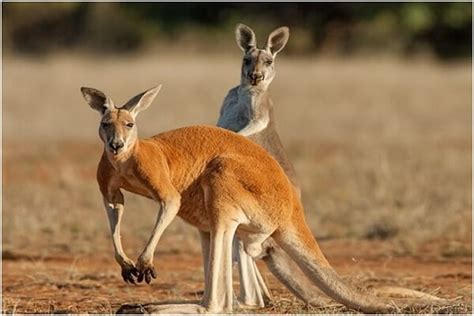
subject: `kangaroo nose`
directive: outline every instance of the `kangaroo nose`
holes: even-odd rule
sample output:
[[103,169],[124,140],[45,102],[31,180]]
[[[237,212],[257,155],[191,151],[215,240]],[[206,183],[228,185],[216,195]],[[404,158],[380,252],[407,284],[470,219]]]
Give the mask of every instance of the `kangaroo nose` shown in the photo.
[[115,139],[110,143],[110,147],[115,150],[118,150],[122,148],[123,146],[124,148],[124,143],[120,140]]
[[251,73],[250,77],[252,85],[256,85],[264,79],[264,77],[262,73],[258,72],[254,72],[252,73]]
[[263,80],[264,77],[262,73],[258,72],[253,72],[251,75],[251,79],[256,80]]

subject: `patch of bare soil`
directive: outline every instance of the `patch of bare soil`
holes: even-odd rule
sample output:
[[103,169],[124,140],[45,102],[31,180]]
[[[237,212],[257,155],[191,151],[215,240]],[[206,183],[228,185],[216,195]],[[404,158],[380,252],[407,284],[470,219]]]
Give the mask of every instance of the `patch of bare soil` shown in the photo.
[[[201,298],[203,286],[203,279],[201,259],[198,254],[172,253],[158,253],[154,262],[159,277],[150,284],[129,285],[122,281],[119,267],[111,257],[100,256],[68,257],[30,257],[9,252],[4,254],[3,263],[3,313],[114,313],[124,304],[146,304],[167,301],[195,301]],[[378,254],[374,249],[382,247],[383,243],[359,241],[344,242],[338,241],[325,241],[322,245],[331,263],[346,281],[361,288],[388,286],[399,286],[419,290],[445,298],[455,299],[450,306],[439,307],[433,306],[403,310],[410,313],[470,313],[472,309],[471,258],[456,258],[440,259],[428,256],[391,257]],[[352,312],[321,294],[319,305],[307,307],[295,298],[261,265],[262,269],[274,296],[273,306],[251,311],[258,313],[319,313]],[[234,286],[238,291],[238,282]]]

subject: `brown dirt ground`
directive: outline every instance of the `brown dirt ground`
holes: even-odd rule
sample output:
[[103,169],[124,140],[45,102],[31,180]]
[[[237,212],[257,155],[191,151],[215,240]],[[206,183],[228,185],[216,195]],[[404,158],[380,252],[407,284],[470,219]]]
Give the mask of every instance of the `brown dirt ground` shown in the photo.
[[[190,301],[199,299],[203,288],[203,280],[200,254],[172,253],[158,253],[155,262],[159,277],[150,284],[128,285],[121,280],[119,268],[111,256],[106,255],[74,257],[29,257],[19,253],[3,252],[3,313],[113,313],[123,304],[130,303],[141,304],[171,300],[183,300]],[[429,249],[420,255],[397,257],[380,255],[380,249],[388,245],[379,241],[328,240],[320,244],[335,268],[347,281],[362,288],[382,286],[401,286],[419,290],[447,298],[457,298],[449,307],[442,309],[427,308],[410,310],[408,312],[433,312],[467,313],[472,310],[471,258],[440,259],[429,255]],[[274,296],[274,305],[270,307],[251,311],[261,313],[297,313],[352,312],[321,294],[321,306],[306,307],[285,290],[265,268],[261,266]],[[238,281],[234,286],[238,289]]]

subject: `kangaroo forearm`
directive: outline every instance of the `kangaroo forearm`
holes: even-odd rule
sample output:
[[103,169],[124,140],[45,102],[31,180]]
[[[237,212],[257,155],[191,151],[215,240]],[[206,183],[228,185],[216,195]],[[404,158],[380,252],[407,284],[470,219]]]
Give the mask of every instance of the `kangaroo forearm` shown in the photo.
[[151,236],[141,256],[142,260],[149,261],[153,259],[153,254],[160,239],[162,235],[165,230],[176,216],[179,210],[180,205],[179,200],[174,199],[166,202],[162,202],[158,216]]
[[121,240],[121,234],[120,230],[121,226],[121,221],[124,209],[123,202],[123,196],[121,200],[120,198],[121,203],[116,203],[109,201],[113,199],[104,198],[104,203],[107,213],[109,221],[112,237],[113,244],[115,252],[115,258],[118,263],[122,266],[125,264],[133,262],[127,257],[124,251]]

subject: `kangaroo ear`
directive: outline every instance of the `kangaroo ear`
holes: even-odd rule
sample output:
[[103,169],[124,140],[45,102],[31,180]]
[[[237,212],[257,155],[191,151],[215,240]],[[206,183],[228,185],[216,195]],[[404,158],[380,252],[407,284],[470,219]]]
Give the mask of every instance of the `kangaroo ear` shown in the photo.
[[114,108],[114,104],[111,98],[107,97],[104,93],[96,89],[92,88],[85,87],[81,87],[81,91],[85,100],[89,104],[91,108],[98,111],[102,114],[104,114],[106,110],[109,110]]
[[147,90],[130,99],[122,108],[128,110],[134,117],[140,112],[148,108],[154,100],[162,86],[161,84],[153,88]]
[[285,46],[286,45],[289,38],[289,28],[285,26],[284,26],[274,30],[269,36],[267,41],[266,48],[267,49],[274,55],[275,55],[281,51]]
[[242,51],[246,52],[250,49],[256,46],[256,38],[255,34],[251,28],[243,24],[237,24],[235,31],[236,38],[237,44],[241,49]]

